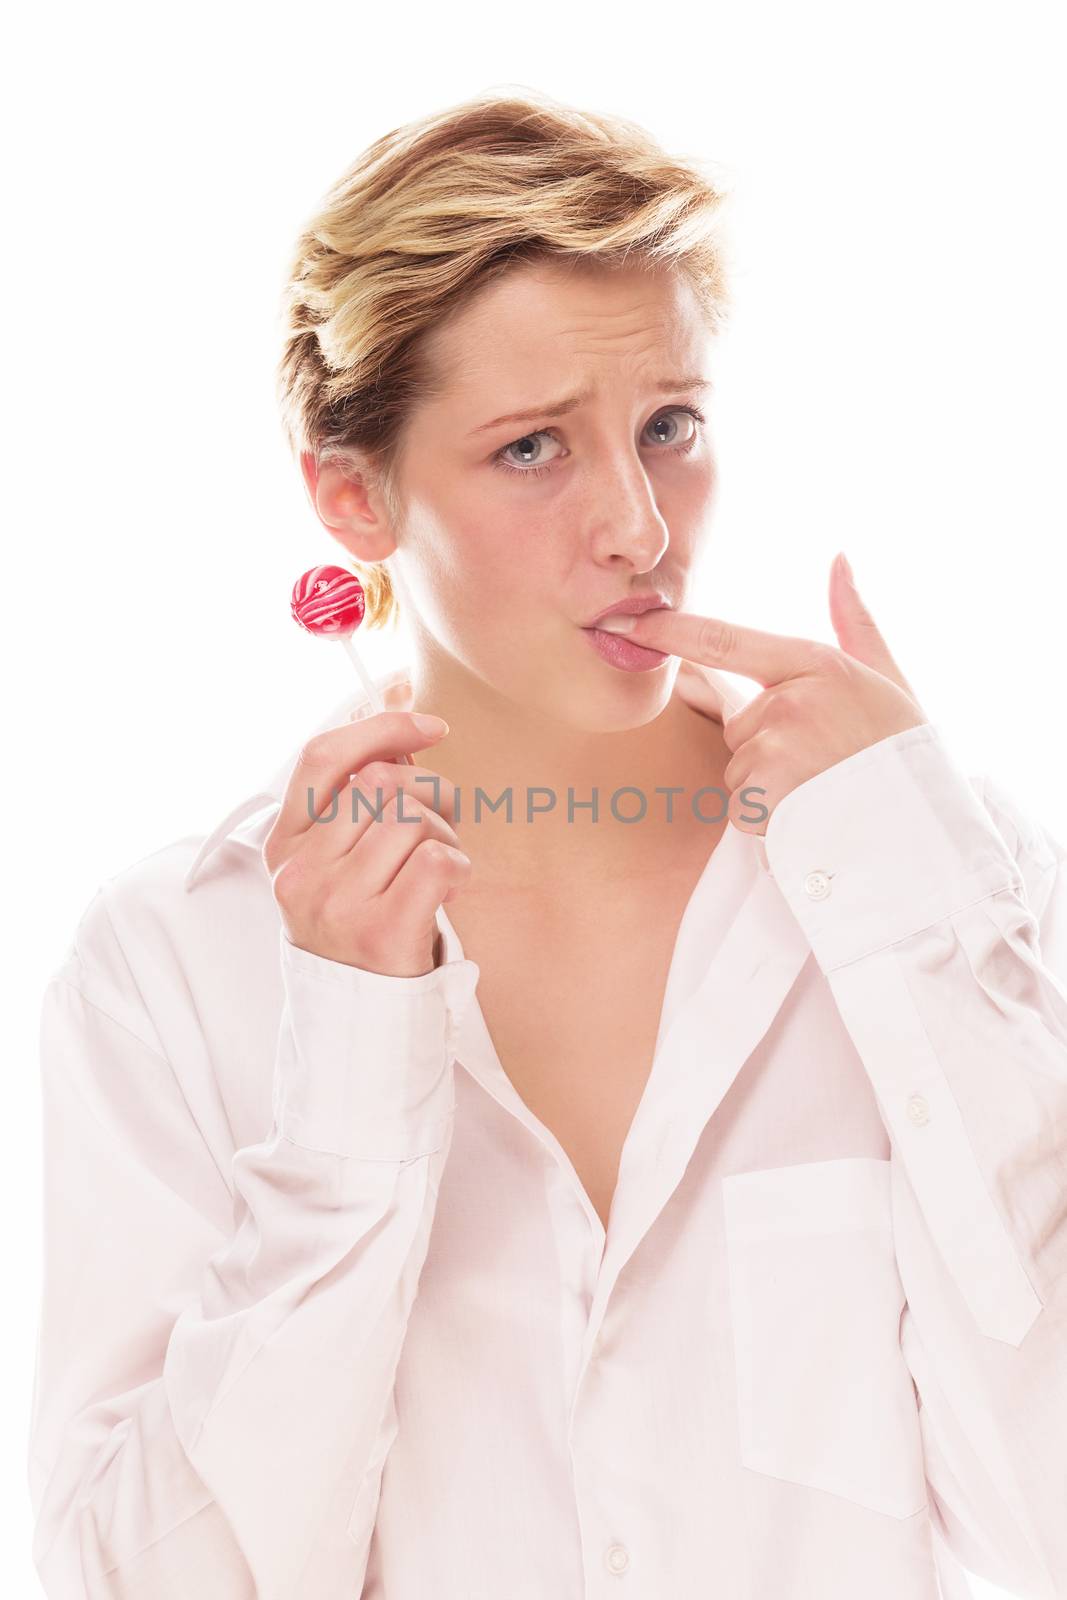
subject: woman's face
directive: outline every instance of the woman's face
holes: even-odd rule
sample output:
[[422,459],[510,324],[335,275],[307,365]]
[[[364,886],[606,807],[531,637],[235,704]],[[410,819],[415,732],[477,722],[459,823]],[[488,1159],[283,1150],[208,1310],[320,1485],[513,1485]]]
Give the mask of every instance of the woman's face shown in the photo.
[[501,696],[582,729],[608,731],[638,726],[658,715],[670,698],[679,659],[662,655],[643,670],[625,670],[600,655],[583,623],[628,596],[654,594],[684,610],[692,571],[709,519],[717,476],[708,421],[710,412],[709,359],[712,340],[690,286],[668,269],[567,267],[524,263],[494,282],[428,338],[427,355],[446,381],[440,394],[414,408],[402,437],[398,487],[406,513],[391,564],[411,598],[421,663],[434,676],[453,657]]

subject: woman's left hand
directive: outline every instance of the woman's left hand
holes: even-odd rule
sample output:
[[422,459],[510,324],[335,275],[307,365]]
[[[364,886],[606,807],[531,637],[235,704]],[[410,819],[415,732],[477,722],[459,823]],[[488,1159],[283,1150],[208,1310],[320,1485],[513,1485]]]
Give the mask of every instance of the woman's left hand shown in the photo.
[[831,620],[841,648],[808,639],[779,635],[662,607],[632,619],[636,625],[623,635],[639,644],[758,681],[765,689],[723,723],[723,738],[732,755],[722,777],[731,794],[745,788],[763,790],[757,798],[741,801],[746,807],[766,806],[769,815],[745,830],[764,835],[775,805],[800,784],[858,751],[886,737],[929,721],[856,589],[846,559],[839,555],[832,564],[829,595]]

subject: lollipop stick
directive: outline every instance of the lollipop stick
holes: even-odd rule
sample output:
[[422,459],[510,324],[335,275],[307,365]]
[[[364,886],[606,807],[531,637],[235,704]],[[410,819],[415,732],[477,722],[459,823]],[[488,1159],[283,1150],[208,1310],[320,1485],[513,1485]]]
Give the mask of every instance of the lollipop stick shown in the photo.
[[367,672],[350,636],[341,634],[341,641],[360,678],[375,711],[380,713],[386,710],[380,693],[375,683]]
[[[375,711],[383,714],[386,709],[380,693],[375,683],[367,672],[350,635],[341,634],[339,637],[350,659],[355,667]],[[398,759],[405,764],[415,765],[409,754],[402,753]]]

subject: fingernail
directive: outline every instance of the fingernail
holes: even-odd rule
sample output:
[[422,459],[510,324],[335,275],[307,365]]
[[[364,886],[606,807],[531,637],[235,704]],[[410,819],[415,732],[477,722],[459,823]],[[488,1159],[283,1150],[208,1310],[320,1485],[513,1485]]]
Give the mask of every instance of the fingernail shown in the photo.
[[632,631],[637,620],[634,615],[616,614],[606,617],[596,624],[597,629],[614,633],[624,633]]
[[842,552],[839,556],[839,561],[842,569],[847,579],[852,586],[855,587],[855,581],[852,569],[849,561],[846,555]]
[[412,713],[412,719],[418,731],[429,736],[439,736],[449,731],[449,724],[444,719],[431,714]]

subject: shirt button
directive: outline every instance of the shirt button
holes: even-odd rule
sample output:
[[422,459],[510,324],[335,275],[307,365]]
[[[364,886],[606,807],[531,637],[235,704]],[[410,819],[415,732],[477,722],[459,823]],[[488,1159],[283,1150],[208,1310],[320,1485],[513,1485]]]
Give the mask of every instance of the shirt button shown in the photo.
[[623,1545],[615,1544],[608,1548],[605,1559],[609,1571],[616,1574],[621,1573],[627,1569],[630,1558],[627,1550]]
[[918,1126],[928,1123],[930,1119],[930,1109],[927,1101],[922,1095],[914,1095],[908,1100],[907,1113],[912,1123]]
[[804,889],[809,898],[816,900],[822,900],[829,896],[831,889],[830,879],[826,873],[821,871],[812,871],[804,878]]

